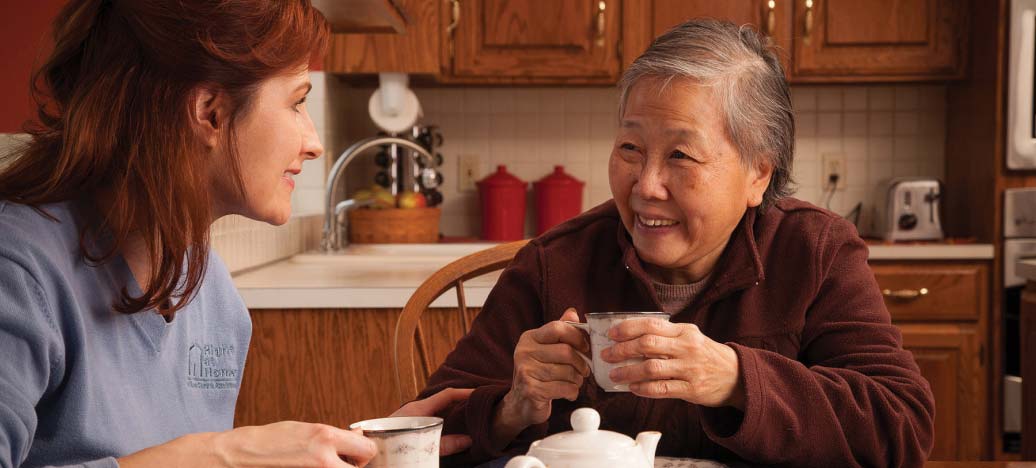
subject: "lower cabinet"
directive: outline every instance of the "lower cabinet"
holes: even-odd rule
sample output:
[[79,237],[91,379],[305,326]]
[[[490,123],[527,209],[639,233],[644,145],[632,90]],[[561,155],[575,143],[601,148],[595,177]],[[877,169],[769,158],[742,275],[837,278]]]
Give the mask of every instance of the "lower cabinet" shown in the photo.
[[[235,417],[235,426],[259,425],[286,420],[314,422],[343,427],[360,420],[385,416],[401,406],[395,382],[393,360],[393,338],[400,309],[257,309],[251,311],[253,331]],[[432,309],[423,316],[421,325],[429,362],[439,365],[466,330],[468,325],[456,309]]]
[[885,261],[872,263],[872,268],[894,323],[901,329],[905,348],[912,352],[922,374],[930,383],[936,402],[935,441],[930,460],[979,460],[987,458],[991,452],[990,410],[999,406],[990,404],[987,321],[990,304],[989,287],[989,261]]
[[912,352],[923,376],[929,381],[936,401],[935,430],[935,444],[929,459],[936,460],[974,460],[981,458],[983,441],[985,434],[985,381],[984,368],[981,364],[980,339],[974,326],[950,324],[901,324],[905,349]]

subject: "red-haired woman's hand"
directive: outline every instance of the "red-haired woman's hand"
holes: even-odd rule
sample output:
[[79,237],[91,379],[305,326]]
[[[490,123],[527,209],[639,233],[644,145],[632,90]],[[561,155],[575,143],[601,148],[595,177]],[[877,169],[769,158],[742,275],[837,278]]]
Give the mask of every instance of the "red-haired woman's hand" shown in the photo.
[[321,424],[286,421],[262,426],[243,427],[219,434],[214,440],[222,466],[233,467],[285,467],[330,467],[343,468],[364,466],[378,453],[375,444],[358,432]]
[[154,468],[188,466],[203,466],[232,468],[243,467],[353,468],[365,466],[376,454],[375,444],[357,432],[341,429],[327,425],[285,421],[262,426],[241,427],[226,432],[189,434],[162,445],[152,447],[118,459],[121,468]]

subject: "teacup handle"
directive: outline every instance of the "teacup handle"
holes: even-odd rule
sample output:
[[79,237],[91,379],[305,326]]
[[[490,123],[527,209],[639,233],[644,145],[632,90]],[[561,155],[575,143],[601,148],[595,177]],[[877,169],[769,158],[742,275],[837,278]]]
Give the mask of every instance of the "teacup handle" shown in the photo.
[[[581,322],[568,321],[566,320],[562,322],[568,325],[583,331],[590,335],[590,329],[589,324]],[[592,371],[593,367],[592,359],[588,356],[582,353],[577,351],[577,353],[587,364]]]

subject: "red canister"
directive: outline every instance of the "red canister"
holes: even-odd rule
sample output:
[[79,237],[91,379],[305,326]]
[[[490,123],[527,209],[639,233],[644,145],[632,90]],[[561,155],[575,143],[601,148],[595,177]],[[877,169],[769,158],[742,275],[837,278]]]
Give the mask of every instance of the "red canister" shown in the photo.
[[508,172],[505,165],[500,165],[495,173],[477,182],[480,195],[482,211],[482,239],[492,241],[512,241],[524,238],[526,194],[527,184]]
[[554,172],[538,181],[534,184],[537,219],[537,232],[539,236],[554,226],[574,217],[582,211],[582,199],[584,183],[564,172],[563,166],[555,166]]

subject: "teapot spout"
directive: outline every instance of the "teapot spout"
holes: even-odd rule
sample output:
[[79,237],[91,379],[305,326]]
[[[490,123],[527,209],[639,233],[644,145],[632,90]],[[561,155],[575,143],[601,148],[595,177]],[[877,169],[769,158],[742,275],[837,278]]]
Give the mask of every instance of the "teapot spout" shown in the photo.
[[636,439],[637,444],[641,450],[644,458],[647,462],[647,467],[653,467],[654,465],[655,454],[657,445],[661,437],[661,433],[657,431],[649,431],[639,433]]

